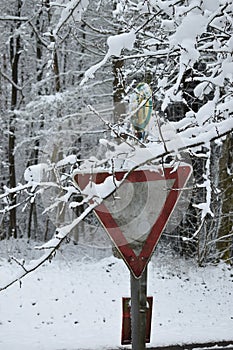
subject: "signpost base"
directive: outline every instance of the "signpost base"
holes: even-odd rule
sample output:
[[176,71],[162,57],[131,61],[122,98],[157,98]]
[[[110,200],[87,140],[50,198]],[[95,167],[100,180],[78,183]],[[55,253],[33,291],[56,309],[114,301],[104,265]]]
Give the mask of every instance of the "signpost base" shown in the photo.
[[146,322],[147,300],[147,266],[139,279],[135,278],[131,272],[131,321],[132,343],[132,350],[145,350],[146,336]]
[[[122,300],[122,312],[123,310],[122,324],[121,345],[128,345],[132,343],[131,324],[131,298],[129,297],[123,297]],[[146,322],[146,343],[150,343],[151,328],[152,310],[153,302],[153,298],[154,297],[151,296],[147,297],[147,301]]]

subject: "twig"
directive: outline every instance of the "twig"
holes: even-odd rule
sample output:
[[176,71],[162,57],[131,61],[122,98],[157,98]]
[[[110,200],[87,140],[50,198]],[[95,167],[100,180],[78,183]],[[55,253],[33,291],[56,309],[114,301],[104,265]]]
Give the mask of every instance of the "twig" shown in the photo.
[[86,106],[104,123],[113,133],[129,146],[130,146],[134,151],[135,147],[129,143],[122,137],[121,133],[120,133],[116,130],[116,126],[112,125],[109,121],[107,121],[101,116],[99,112],[94,109],[91,105]]
[[18,264],[27,274],[28,271],[25,267],[24,265],[25,263],[24,259],[23,262],[21,262],[13,256],[12,256],[9,258],[17,263],[15,264]]

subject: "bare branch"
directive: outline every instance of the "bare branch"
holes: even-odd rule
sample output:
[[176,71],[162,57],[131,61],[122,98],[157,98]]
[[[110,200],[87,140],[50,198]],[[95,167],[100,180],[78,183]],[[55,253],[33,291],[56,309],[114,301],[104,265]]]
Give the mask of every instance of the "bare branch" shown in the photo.
[[2,72],[2,70],[0,70],[0,74],[11,84],[18,90],[21,91],[23,90],[23,88],[17,85],[9,76]]
[[7,15],[9,16],[0,16],[0,21],[19,21],[24,22],[28,21],[28,18],[26,17],[13,16]]

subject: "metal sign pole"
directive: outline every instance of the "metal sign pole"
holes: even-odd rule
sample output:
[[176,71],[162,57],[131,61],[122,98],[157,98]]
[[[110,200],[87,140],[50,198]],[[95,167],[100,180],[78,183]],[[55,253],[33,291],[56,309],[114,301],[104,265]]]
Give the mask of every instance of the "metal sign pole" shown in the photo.
[[142,275],[139,279],[135,278],[133,274],[130,274],[131,278],[131,322],[132,332],[131,330],[132,338],[132,350],[145,350],[146,334],[146,321],[147,299],[147,266]]

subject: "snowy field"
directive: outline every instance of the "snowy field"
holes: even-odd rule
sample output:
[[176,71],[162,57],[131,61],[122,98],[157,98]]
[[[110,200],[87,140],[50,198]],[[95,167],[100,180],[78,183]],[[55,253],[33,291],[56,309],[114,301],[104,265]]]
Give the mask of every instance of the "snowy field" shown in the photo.
[[[129,271],[122,261],[110,255],[98,260],[92,256],[87,257],[77,246],[70,244],[64,246],[63,251],[57,254],[52,263],[47,263],[35,272],[29,275],[23,280],[21,285],[17,283],[6,290],[0,292],[0,350],[58,350],[103,349],[120,347],[122,314],[121,308],[122,296],[130,296],[129,277]],[[201,269],[192,261],[187,261],[156,253],[149,265],[148,282],[148,294],[154,298],[151,342],[147,347],[187,343],[211,341],[233,340],[233,270],[221,263],[218,267],[209,266]],[[18,268],[14,262],[9,263],[6,258],[6,243],[0,241],[0,251],[4,252],[0,260],[0,287],[16,274]]]

